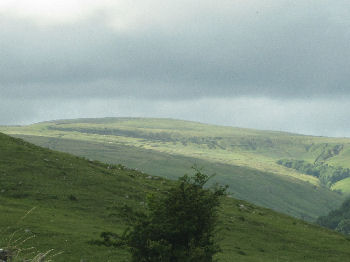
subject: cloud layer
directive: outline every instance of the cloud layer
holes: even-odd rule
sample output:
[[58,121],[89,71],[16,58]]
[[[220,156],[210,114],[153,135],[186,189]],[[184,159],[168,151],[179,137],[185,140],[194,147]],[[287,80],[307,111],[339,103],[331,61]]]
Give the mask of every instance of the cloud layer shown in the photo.
[[[350,130],[343,123],[349,108],[346,98],[350,96],[350,46],[350,4],[344,0],[335,1],[299,0],[223,0],[219,2],[210,0],[181,0],[175,1],[153,0],[134,1],[88,0],[55,1],[51,0],[33,0],[29,5],[27,0],[2,0],[0,4],[0,108],[4,114],[0,114],[0,123],[19,123],[61,118],[114,115],[168,116],[221,124],[228,124],[268,129],[277,129],[317,134],[336,135],[350,134]],[[288,118],[294,121],[283,121]]]
[[[218,6],[212,1],[180,1],[176,4],[170,4],[159,1],[149,1],[133,8],[122,2],[110,10],[103,10],[109,6],[107,2],[94,12],[89,12],[73,23],[41,24],[25,16],[1,16],[0,25],[4,30],[0,30],[0,86],[2,95],[17,95],[20,91],[26,98],[32,95],[76,96],[80,95],[107,97],[132,96],[185,99],[197,97],[216,97],[244,95],[278,97],[311,97],[349,94],[350,43],[350,6],[344,1],[333,2],[329,1],[267,1],[224,1]],[[118,13],[124,14],[118,21]]]

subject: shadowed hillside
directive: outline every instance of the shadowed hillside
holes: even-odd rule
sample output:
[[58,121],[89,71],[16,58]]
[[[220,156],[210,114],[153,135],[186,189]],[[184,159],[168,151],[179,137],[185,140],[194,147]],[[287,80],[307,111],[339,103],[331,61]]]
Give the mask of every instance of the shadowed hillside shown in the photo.
[[[306,136],[280,132],[263,131],[210,125],[186,121],[165,119],[121,118],[105,118],[101,119],[84,119],[55,121],[20,127],[1,127],[3,131],[14,136],[20,137],[38,145],[105,162],[116,164],[120,163],[156,175],[169,178],[175,178],[185,173],[195,164],[204,168],[209,173],[216,173],[215,181],[228,185],[236,197],[298,217],[308,220],[315,220],[318,216],[327,214],[333,208],[340,205],[345,197],[337,193],[343,190],[346,194],[347,183],[347,177],[341,177],[330,184],[325,183],[318,177],[303,171],[283,165],[281,161],[294,161],[299,159],[310,165],[329,166],[335,170],[341,168],[346,169],[348,164],[342,159],[347,159],[349,140]],[[336,193],[331,190],[338,189]]]

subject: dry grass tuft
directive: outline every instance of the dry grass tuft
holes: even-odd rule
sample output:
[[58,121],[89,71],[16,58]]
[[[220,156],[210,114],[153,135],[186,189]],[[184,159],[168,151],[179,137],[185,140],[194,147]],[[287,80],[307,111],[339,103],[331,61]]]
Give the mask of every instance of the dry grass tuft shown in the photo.
[[[0,261],[23,262],[52,262],[53,258],[64,252],[54,253],[54,249],[51,249],[45,252],[39,252],[34,246],[28,247],[28,241],[35,238],[35,234],[30,233],[27,229],[20,228],[16,230],[12,230],[11,227],[8,227],[0,231],[0,236],[6,236],[2,239],[0,239]],[[20,223],[37,208],[33,206],[33,208],[26,212],[23,217],[20,218],[15,225],[16,228],[18,228]]]

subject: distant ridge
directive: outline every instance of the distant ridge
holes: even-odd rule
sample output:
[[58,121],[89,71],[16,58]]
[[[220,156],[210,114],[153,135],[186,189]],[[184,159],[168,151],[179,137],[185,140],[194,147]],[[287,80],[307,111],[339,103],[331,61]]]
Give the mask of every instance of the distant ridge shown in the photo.
[[52,123],[60,124],[65,123],[93,123],[98,124],[115,122],[122,121],[135,121],[139,120],[143,121],[144,120],[164,121],[184,122],[201,125],[213,126],[231,128],[250,131],[266,132],[271,133],[278,133],[294,135],[298,136],[325,137],[327,136],[319,136],[307,135],[300,133],[296,133],[287,131],[279,130],[270,130],[258,129],[243,127],[239,127],[227,125],[221,125],[190,120],[186,120],[174,118],[166,118],[144,117],[96,117],[96,118],[93,117],[89,118],[84,118],[66,119],[62,119],[43,121],[32,124],[33,125],[37,124]]

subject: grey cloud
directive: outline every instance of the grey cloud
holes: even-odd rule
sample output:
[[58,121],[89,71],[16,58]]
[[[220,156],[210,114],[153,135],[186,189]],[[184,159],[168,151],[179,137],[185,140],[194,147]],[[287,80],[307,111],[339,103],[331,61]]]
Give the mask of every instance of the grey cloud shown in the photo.
[[98,15],[73,25],[39,26],[28,21],[4,17],[0,19],[0,93],[2,97],[59,97],[63,98],[80,97],[144,97],[160,99],[190,99],[198,97],[261,96],[285,98],[290,97],[317,97],[350,94],[348,68],[350,68],[350,5],[345,1],[284,1],[266,1],[266,5],[253,6],[246,16],[236,18],[229,10],[202,10],[175,23],[163,24],[151,23],[135,30],[125,31],[117,31],[107,26],[107,18]]

